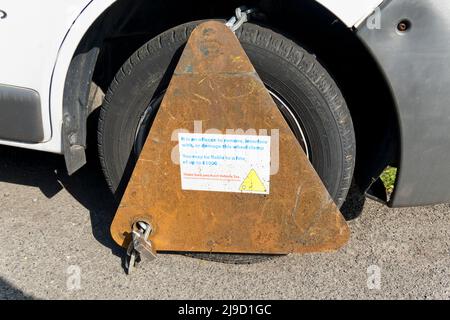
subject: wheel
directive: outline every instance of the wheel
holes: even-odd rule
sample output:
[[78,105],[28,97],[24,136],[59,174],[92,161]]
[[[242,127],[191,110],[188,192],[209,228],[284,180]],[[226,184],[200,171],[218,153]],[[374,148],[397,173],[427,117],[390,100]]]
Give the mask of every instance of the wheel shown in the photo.
[[[340,206],[345,199],[351,183],[355,161],[355,139],[351,117],[341,92],[332,78],[314,57],[299,46],[281,35],[263,27],[247,22],[236,34],[246,52],[302,146],[335,202]],[[119,197],[123,192],[140,151],[144,143],[153,119],[164,95],[174,69],[189,35],[199,22],[191,22],[173,28],[153,39],[135,53],[123,66],[117,74],[108,91],[100,114],[98,136],[100,158],[107,181],[112,191]]]

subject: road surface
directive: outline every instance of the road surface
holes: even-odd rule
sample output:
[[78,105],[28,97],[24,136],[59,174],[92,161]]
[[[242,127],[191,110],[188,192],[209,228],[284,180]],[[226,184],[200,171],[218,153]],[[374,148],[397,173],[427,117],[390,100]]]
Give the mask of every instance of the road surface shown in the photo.
[[[109,228],[114,212],[114,202],[96,165],[90,165],[71,177],[66,176],[63,158],[60,156],[0,146],[0,299],[50,299],[168,299],[302,299],[335,298],[354,299],[383,299],[387,298],[450,299],[450,205],[441,205],[422,208],[390,209],[378,203],[368,200],[363,204],[361,217],[349,222],[352,232],[351,242],[341,251],[331,254],[288,255],[265,260],[259,263],[239,265],[222,263],[175,254],[161,254],[156,261],[143,265],[139,271],[130,276],[125,275],[123,268],[124,251],[113,243],[109,235]],[[356,201],[345,209],[358,212],[360,203]]]

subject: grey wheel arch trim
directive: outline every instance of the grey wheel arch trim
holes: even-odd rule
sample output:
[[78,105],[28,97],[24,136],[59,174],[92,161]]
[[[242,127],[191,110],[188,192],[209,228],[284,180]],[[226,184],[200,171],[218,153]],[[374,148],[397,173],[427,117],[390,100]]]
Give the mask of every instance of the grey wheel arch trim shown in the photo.
[[[395,190],[389,205],[396,207],[432,204],[450,202],[450,65],[448,61],[450,54],[450,14],[450,2],[438,0],[386,0],[381,9],[381,29],[369,29],[364,22],[356,33],[376,58],[390,86],[396,103],[400,129],[400,156],[399,170]],[[410,23],[410,28],[405,32],[400,32],[397,27],[403,19]]]

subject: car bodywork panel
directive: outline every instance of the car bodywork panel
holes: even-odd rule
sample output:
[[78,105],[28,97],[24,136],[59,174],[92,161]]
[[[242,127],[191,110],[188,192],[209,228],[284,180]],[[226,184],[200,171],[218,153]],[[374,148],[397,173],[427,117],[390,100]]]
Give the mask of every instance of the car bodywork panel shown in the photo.
[[112,4],[115,0],[66,0],[62,1],[52,0],[28,1],[3,0],[0,5],[0,9],[7,13],[7,17],[0,21],[1,54],[0,67],[0,84],[26,88],[31,89],[39,93],[41,100],[41,115],[43,131],[43,137],[39,143],[27,143],[12,141],[10,139],[0,140],[1,144],[62,154],[63,148],[61,136],[62,126],[63,102],[64,86],[70,63],[80,41],[91,24]]
[[[90,0],[76,0],[54,1],[50,0],[32,1],[2,0],[0,7],[8,16],[0,21],[1,56],[0,65],[0,84],[31,89],[39,93],[41,100],[41,115],[43,131],[43,136],[37,149],[56,152],[61,151],[56,145],[50,146],[45,144],[58,135],[58,122],[52,117],[58,113],[56,106],[52,110],[50,100],[51,84],[55,63],[59,56],[59,51],[66,35],[74,22]],[[1,144],[10,144],[27,147],[31,144],[11,143],[3,140]],[[53,12],[48,11],[51,7]]]

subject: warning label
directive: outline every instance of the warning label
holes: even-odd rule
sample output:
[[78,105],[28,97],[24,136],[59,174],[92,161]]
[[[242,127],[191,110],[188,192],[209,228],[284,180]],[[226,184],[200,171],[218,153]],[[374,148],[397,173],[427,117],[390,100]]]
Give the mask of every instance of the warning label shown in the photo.
[[263,183],[254,169],[253,168],[243,182],[240,188],[240,191],[249,191],[265,193],[266,189]]
[[182,190],[189,190],[265,194],[269,194],[270,174],[270,136],[232,135],[178,133]]

